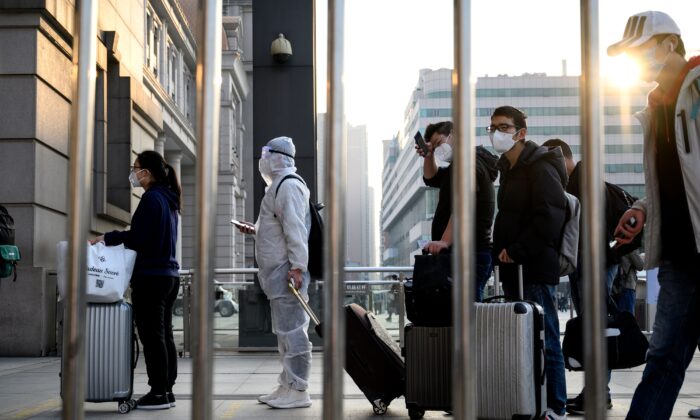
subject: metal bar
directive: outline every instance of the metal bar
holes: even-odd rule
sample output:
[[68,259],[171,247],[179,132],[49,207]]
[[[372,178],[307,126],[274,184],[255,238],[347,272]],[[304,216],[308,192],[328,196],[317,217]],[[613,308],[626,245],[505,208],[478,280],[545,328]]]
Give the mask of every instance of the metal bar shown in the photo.
[[76,31],[73,35],[72,62],[72,96],[70,149],[69,154],[69,205],[68,232],[69,238],[68,261],[68,283],[64,317],[64,345],[62,373],[63,406],[62,413],[64,419],[84,419],[85,379],[85,329],[86,307],[85,300],[86,268],[86,250],[89,227],[91,204],[95,106],[97,47],[97,18],[98,2],[80,0],[75,2],[74,19]]
[[397,306],[398,304],[399,328],[399,332],[400,344],[402,348],[404,344],[405,315],[405,294],[404,283],[405,279],[403,273],[401,273],[398,280],[399,288],[399,294],[394,298],[398,300]]
[[212,361],[213,321],[211,288],[214,276],[213,254],[214,246],[214,224],[216,216],[219,139],[219,121],[221,74],[222,22],[222,0],[198,0],[198,7],[196,85],[197,89],[196,127],[197,135],[197,151],[196,174],[197,186],[195,196],[195,245],[195,269],[196,281],[193,281],[193,321],[194,337],[192,371],[193,370],[192,418],[206,420],[212,418],[213,365]]
[[345,151],[344,90],[342,78],[344,66],[344,17],[345,5],[344,0],[328,0],[328,63],[327,86],[327,110],[325,168],[325,197],[329,204],[326,223],[328,228],[325,232],[326,251],[324,257],[324,277],[327,281],[325,289],[324,314],[325,329],[324,334],[323,388],[323,419],[343,419],[343,371],[345,359],[345,327],[343,307],[344,292],[345,220]]
[[599,68],[599,5],[597,0],[581,0],[581,43],[582,73],[580,90],[583,163],[582,189],[583,193],[583,260],[587,281],[584,282],[582,305],[587,310],[583,311],[584,336],[585,394],[584,396],[586,419],[606,419],[605,395],[606,391],[606,350],[604,337],[605,303],[603,299],[605,288],[605,278],[601,245],[605,243],[602,224],[605,220],[602,170],[604,162],[603,147],[603,131],[601,116],[602,91]]
[[[367,273],[382,272],[386,273],[409,272],[413,272],[413,266],[397,266],[375,267],[359,267],[353,266],[351,267],[344,267],[343,271],[346,273]],[[223,268],[221,269],[214,269],[214,274],[258,274],[258,268]],[[181,269],[178,273],[182,276],[190,276],[194,275],[195,271],[194,269]],[[233,282],[236,283],[245,283],[243,282]]]
[[453,197],[461,197],[465,199],[453,200],[452,212],[454,245],[453,271],[455,275],[453,300],[454,340],[453,408],[456,419],[476,419],[475,355],[474,334],[474,257],[474,204],[476,191],[475,182],[475,86],[471,69],[471,0],[454,0],[454,48],[453,99],[455,131],[455,150],[456,154],[453,164]]

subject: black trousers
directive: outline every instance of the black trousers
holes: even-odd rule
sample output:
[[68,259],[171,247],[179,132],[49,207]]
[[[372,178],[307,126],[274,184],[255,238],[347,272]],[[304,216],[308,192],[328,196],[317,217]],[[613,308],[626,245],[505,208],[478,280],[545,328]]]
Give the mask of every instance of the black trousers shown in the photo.
[[142,344],[149,384],[153,393],[161,395],[168,391],[172,391],[177,375],[177,354],[173,336],[172,317],[173,306],[179,292],[179,278],[164,276],[134,276],[131,281],[133,310],[139,338]]

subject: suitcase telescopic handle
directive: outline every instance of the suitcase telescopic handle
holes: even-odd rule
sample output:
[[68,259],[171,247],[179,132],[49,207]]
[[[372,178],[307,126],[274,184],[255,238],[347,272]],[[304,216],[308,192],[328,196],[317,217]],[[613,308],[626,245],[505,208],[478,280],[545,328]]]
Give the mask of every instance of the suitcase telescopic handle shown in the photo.
[[[524,289],[523,270],[522,265],[518,264],[518,295],[520,300],[524,300]],[[494,267],[494,297],[496,298],[500,297],[499,293],[500,277],[500,268],[497,264]]]

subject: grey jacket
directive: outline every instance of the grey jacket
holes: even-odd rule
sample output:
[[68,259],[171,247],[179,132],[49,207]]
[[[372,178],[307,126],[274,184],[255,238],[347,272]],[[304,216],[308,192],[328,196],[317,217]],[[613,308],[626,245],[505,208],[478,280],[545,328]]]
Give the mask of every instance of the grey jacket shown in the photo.
[[[677,149],[686,192],[690,217],[698,253],[700,250],[700,70],[700,65],[690,70],[682,84],[676,104],[675,134]],[[657,174],[654,140],[651,127],[652,112],[648,106],[635,115],[641,123],[644,136],[644,165],[647,196],[634,203],[633,207],[644,212],[646,217],[645,228],[645,248],[646,252],[645,267],[650,268],[658,267],[660,262],[661,248],[660,244],[661,220],[659,212],[659,184]]]

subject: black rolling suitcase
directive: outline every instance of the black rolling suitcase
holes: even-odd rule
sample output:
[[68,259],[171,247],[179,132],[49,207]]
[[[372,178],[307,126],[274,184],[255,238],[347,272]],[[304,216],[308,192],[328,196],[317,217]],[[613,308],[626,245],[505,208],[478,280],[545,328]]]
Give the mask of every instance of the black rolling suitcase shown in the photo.
[[[401,356],[401,349],[372,313],[355,304],[345,306],[346,314],[346,355],[345,370],[350,376],[373,406],[374,413],[380,415],[385,414],[391,401],[403,395],[405,391],[405,377],[406,371],[404,362]],[[321,336],[323,331],[319,320],[308,305],[292,286],[290,288],[302,306],[316,325],[316,332]]]
[[421,419],[427,410],[446,411],[452,411],[452,377],[453,327],[427,327],[408,324],[404,331],[406,370],[406,384],[405,403],[411,419]]

